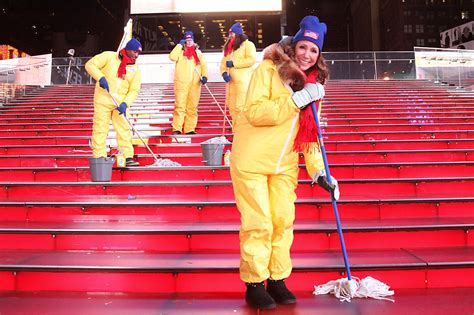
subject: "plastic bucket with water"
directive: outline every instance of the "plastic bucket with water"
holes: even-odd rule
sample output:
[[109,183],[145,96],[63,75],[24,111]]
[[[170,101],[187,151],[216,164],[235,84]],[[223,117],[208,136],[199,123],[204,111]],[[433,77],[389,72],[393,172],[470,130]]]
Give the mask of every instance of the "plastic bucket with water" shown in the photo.
[[220,166],[222,165],[222,161],[224,148],[224,144],[216,143],[201,143],[201,147],[202,151],[203,161],[206,166]]
[[110,181],[112,173],[112,168],[115,161],[115,157],[109,157],[103,158],[105,157],[95,158],[91,157],[89,160],[90,172],[91,176],[91,180],[95,182],[106,181]]

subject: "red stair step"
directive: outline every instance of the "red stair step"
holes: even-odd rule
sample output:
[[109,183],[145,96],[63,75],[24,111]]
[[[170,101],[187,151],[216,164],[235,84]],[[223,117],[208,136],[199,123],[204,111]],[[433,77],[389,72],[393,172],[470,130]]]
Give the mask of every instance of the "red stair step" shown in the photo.
[[[19,201],[35,197],[40,197],[44,198],[67,195],[86,195],[90,196],[95,195],[125,195],[132,194],[139,197],[152,196],[158,198],[169,198],[179,196],[180,200],[185,201],[200,196],[201,200],[212,201],[233,198],[233,189],[231,180],[219,180],[189,181],[180,180],[176,181],[133,181],[111,182],[0,182],[0,197]],[[474,177],[449,178],[398,178],[376,179],[338,179],[341,193],[341,200],[364,198],[376,198],[381,196],[385,198],[430,197],[470,197],[474,191]],[[300,180],[296,192],[299,198],[319,198],[325,195],[324,190],[310,180]],[[181,196],[184,188],[187,196]]]
[[[415,174],[420,177],[459,177],[469,174],[474,174],[474,161],[467,161],[463,162],[440,162],[436,163],[424,162],[402,163],[371,163],[331,164],[331,174],[337,178],[353,179],[360,178],[411,178]],[[229,166],[181,166],[178,173],[174,167],[166,168],[161,168],[150,166],[144,166],[124,169],[114,168],[112,172],[112,181],[164,180],[230,180]],[[82,167],[0,167],[0,181],[40,181],[44,182],[59,181],[91,181],[89,167]],[[302,163],[300,167],[299,178],[304,179],[309,179]]]
[[[149,198],[139,197],[134,200],[127,200],[127,197],[110,196],[74,197],[63,196],[63,198],[48,199],[42,198],[35,200],[22,201],[0,200],[0,205],[5,211],[0,211],[0,221],[16,221],[27,220],[31,222],[66,221],[71,220],[88,221],[106,220],[125,221],[188,221],[193,220],[211,222],[218,220],[224,221],[229,220],[238,221],[240,216],[236,208],[234,200],[224,200],[206,201],[198,200],[188,201],[166,198]],[[439,217],[449,217],[472,218],[472,213],[465,210],[474,208],[474,197],[456,198],[441,198],[420,198],[345,200],[338,201],[340,216],[342,220],[351,219],[366,220]],[[297,220],[321,220],[334,221],[334,215],[330,199],[297,199],[296,204],[296,214]]]
[[[239,314],[253,314],[257,311],[251,309],[244,301],[244,288],[242,283],[240,293],[186,293],[176,294],[168,293],[158,294],[154,293],[146,294],[116,294],[112,293],[92,294],[85,292],[20,292],[0,294],[0,303],[5,314],[61,314],[80,315],[84,314],[95,315],[113,315],[126,313],[130,315],[154,315],[158,312],[165,314],[224,314],[232,312]],[[327,315],[353,313],[364,315],[373,314],[396,315],[402,314],[411,315],[423,314],[442,315],[449,313],[460,315],[471,315],[474,310],[472,303],[473,288],[427,289],[396,289],[394,298],[395,303],[370,299],[353,299],[351,303],[341,303],[332,295],[313,296],[310,286],[322,283],[322,279],[316,282],[311,278],[306,280],[307,286],[304,290],[295,292],[298,300],[297,305],[280,305],[271,313],[280,314],[286,314],[313,315],[316,309],[319,315]],[[292,282],[291,277],[287,282]]]
[[[237,252],[239,248],[238,234],[239,230],[238,219],[232,222],[228,221],[212,222],[184,221],[172,222],[167,221],[159,222],[154,221],[126,223],[122,222],[76,222],[72,223],[60,222],[33,222],[26,224],[22,222],[5,222],[0,225],[0,249],[24,249],[35,250],[39,249],[62,250],[136,250],[160,252],[199,252],[205,250],[216,250],[230,252]],[[406,246],[416,247],[451,246],[468,246],[468,235],[474,224],[474,218],[421,218],[417,220],[410,219],[400,220],[343,220],[347,249],[395,249]],[[298,221],[295,227],[295,238],[292,251],[309,251],[339,249],[339,244],[335,223],[322,221],[304,222]]]
[[[7,291],[17,290],[22,291],[66,291],[153,292],[210,292],[241,292],[242,286],[237,274],[239,258],[238,254],[211,253],[207,254],[186,254],[116,253],[45,251],[2,251],[0,255],[0,269],[4,270],[0,275],[3,280],[0,285],[0,290]],[[435,287],[441,283],[432,278],[443,273],[449,274],[449,278],[445,278],[442,284],[446,287],[459,287],[472,285],[473,277],[468,268],[472,265],[473,248],[462,247],[442,249],[444,259],[429,256],[438,252],[440,248],[416,250],[350,251],[349,255],[354,276],[368,273],[382,281],[389,283],[395,288],[403,287],[402,274],[411,275],[408,279],[412,279],[411,287]],[[293,274],[290,279],[295,290],[304,290],[310,280],[325,277],[336,279],[342,277],[334,271],[342,271],[344,267],[340,252],[293,254]],[[216,285],[211,288],[204,284],[210,281]],[[453,266],[459,266],[456,270],[448,269]],[[374,271],[383,268],[383,273]],[[415,255],[423,255],[422,260]],[[90,277],[94,274],[95,281]],[[313,283],[325,283],[321,281]]]

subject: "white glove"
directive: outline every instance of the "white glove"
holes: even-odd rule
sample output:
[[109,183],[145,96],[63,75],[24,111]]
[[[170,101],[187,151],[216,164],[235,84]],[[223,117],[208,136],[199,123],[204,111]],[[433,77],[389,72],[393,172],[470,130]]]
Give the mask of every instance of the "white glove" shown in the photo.
[[294,102],[299,109],[302,109],[312,102],[323,98],[325,94],[325,90],[323,85],[319,83],[307,83],[302,90],[293,93],[292,98]]
[[339,200],[340,194],[339,188],[338,186],[338,182],[332,175],[331,177],[330,184],[327,178],[325,170],[323,169],[315,174],[313,181],[314,182],[312,183],[317,182],[319,186],[323,188],[329,192],[332,193],[335,200]]

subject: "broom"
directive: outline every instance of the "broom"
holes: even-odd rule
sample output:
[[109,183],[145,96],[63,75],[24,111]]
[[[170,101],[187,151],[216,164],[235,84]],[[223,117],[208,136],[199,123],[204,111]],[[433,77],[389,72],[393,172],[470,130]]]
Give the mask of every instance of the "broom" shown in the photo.
[[[327,282],[326,284],[315,286],[315,291],[312,293],[316,295],[331,293],[329,294],[333,294],[342,301],[350,302],[353,297],[365,298],[369,297],[371,298],[387,300],[394,302],[394,300],[386,297],[394,295],[394,291],[390,290],[389,286],[369,276],[361,280],[356,277],[352,277],[340,220],[337,205],[336,199],[334,195],[334,191],[331,191],[331,197],[332,205],[336,221],[337,228],[345,266],[347,277],[332,281]],[[311,102],[311,106],[317,129],[318,138],[323,159],[327,179],[331,187],[333,185],[328,163],[319,121],[318,113],[315,102]]]

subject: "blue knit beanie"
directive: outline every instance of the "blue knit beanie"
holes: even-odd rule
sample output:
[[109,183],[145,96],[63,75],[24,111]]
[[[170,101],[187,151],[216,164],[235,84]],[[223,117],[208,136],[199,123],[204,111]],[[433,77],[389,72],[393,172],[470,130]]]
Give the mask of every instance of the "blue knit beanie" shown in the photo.
[[320,23],[318,17],[314,16],[306,16],[301,20],[300,25],[300,29],[293,38],[292,42],[295,43],[302,40],[306,40],[311,42],[317,45],[321,52],[323,49],[324,37],[327,31],[327,27],[325,23]]
[[235,23],[231,26],[230,31],[236,34],[237,35],[241,35],[243,34],[243,30],[241,24],[238,22]]
[[193,32],[191,31],[187,31],[186,33],[185,31],[184,38],[185,40],[190,38],[190,39],[194,40]]
[[133,38],[132,39],[128,41],[125,47],[126,50],[134,51],[138,51],[141,52],[142,50],[142,46],[140,42],[137,39]]

